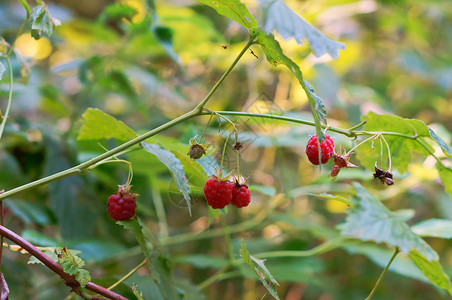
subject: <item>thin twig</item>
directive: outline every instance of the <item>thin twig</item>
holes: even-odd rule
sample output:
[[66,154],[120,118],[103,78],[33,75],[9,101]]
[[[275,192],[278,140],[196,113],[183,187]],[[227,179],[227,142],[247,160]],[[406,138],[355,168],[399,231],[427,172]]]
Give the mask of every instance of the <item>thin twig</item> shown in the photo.
[[383,271],[380,275],[372,290],[369,295],[365,300],[370,300],[372,297],[383,278],[385,274],[389,268],[395,258],[400,251],[398,247],[396,247],[396,248],[393,255],[387,265]]
[[[7,228],[3,226],[0,226],[0,235],[4,236],[13,242],[20,246],[27,251],[64,280],[65,284],[72,288],[76,293],[81,285],[75,278],[75,277],[64,272],[63,267],[49,257],[32,244],[23,238]],[[114,292],[108,290],[102,287],[91,282],[88,282],[85,288],[91,291],[101,295],[110,299],[119,300],[126,300],[128,299]]]

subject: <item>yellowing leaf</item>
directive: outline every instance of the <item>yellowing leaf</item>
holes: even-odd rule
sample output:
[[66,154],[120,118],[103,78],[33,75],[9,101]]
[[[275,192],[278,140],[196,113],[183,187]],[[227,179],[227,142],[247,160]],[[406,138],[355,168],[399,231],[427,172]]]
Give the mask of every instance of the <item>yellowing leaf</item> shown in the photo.
[[120,121],[98,109],[89,108],[82,114],[83,120],[82,121],[82,125],[79,132],[78,139],[81,140],[97,140],[113,138],[123,141],[130,140],[137,137],[137,134],[130,128],[121,121]]

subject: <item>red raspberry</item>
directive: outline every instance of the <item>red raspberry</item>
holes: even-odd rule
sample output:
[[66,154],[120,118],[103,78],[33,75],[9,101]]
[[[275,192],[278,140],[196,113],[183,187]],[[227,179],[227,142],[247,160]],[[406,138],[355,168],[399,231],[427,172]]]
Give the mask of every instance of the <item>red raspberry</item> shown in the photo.
[[221,209],[231,203],[232,197],[232,191],[235,185],[228,181],[219,181],[215,178],[210,178],[212,179],[207,180],[204,187],[204,194],[207,201],[208,205],[215,209]]
[[110,196],[108,202],[108,209],[107,207],[108,212],[113,219],[117,221],[124,220],[128,220],[134,216],[135,214],[136,205],[135,201],[135,197],[128,195],[121,195],[119,192],[118,194]]
[[[329,135],[325,135],[325,141],[322,141],[320,145],[321,151],[321,164],[324,164],[328,162],[328,161],[332,156],[334,152],[334,142],[330,137]],[[319,165],[318,143],[316,134],[315,136],[314,134],[309,140],[307,145],[306,148],[306,153],[310,162],[315,165]]]
[[251,194],[247,186],[248,185],[234,185],[234,187],[232,191],[232,197],[231,204],[239,208],[245,207],[249,205],[251,198]]

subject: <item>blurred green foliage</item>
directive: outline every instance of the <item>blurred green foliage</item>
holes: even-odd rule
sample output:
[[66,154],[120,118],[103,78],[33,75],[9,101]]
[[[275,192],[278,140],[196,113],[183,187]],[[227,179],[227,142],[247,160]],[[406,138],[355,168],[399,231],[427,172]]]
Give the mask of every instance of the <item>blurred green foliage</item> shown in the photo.
[[[318,57],[311,53],[309,43],[301,45],[281,32],[274,34],[286,56],[291,58],[315,89],[315,94],[324,100],[329,125],[348,128],[367,119],[365,130],[420,134],[425,142],[425,148],[408,139],[386,137],[392,149],[395,184],[388,188],[372,178],[373,166],[380,156],[380,143],[376,140],[373,152],[369,143],[359,149],[351,161],[362,168],[342,170],[334,183],[328,176],[332,161],[320,170],[310,165],[304,153],[304,146],[316,128],[267,119],[231,118],[241,125],[239,139],[245,146],[241,153],[240,171],[249,181],[253,196],[251,206],[243,209],[229,208],[225,217],[232,240],[234,258],[240,260],[241,239],[245,241],[248,254],[281,251],[300,251],[300,257],[269,257],[264,265],[279,284],[275,287],[281,299],[365,299],[393,252],[384,244],[340,239],[340,231],[350,222],[345,213],[349,196],[356,193],[351,182],[359,182],[377,205],[405,230],[411,226],[438,253],[442,267],[436,262],[425,262],[416,250],[409,253],[418,266],[452,276],[451,228],[422,225],[430,219],[452,220],[452,172],[427,155],[426,146],[450,168],[452,117],[452,3],[446,0],[428,1],[414,0],[392,1],[360,0],[286,1],[287,5],[329,37],[346,45],[336,61],[326,54]],[[188,111],[201,101],[246,43],[249,31],[208,7],[188,1],[127,0],[110,3],[106,1],[50,1],[17,39],[15,45],[19,54],[11,56],[15,79],[11,113],[0,144],[0,189],[8,190],[73,166],[101,154],[140,133],[150,130]],[[146,300],[180,296],[184,299],[260,299],[267,292],[251,269],[242,264],[226,270],[218,281],[200,291],[195,287],[228,265],[227,247],[217,212],[208,209],[202,194],[203,183],[220,161],[222,147],[231,127],[215,119],[208,125],[204,139],[216,148],[198,162],[188,159],[189,139],[202,133],[210,116],[202,116],[183,123],[145,142],[173,153],[162,157],[170,161],[179,160],[190,188],[191,214],[174,178],[160,159],[141,149],[120,156],[133,164],[133,191],[138,193],[138,215],[159,248],[149,259],[158,272],[143,267],[113,290],[134,300],[133,283]],[[38,246],[77,249],[95,283],[107,287],[120,279],[145,258],[140,250],[150,246],[139,236],[140,246],[133,235],[108,217],[106,201],[128,177],[128,164],[101,164],[85,175],[65,178],[4,200],[6,226]],[[219,88],[207,106],[211,109],[277,114],[312,120],[308,97],[290,69],[272,67],[266,61],[266,55],[258,45],[253,45],[234,70]],[[2,270],[11,291],[11,299],[64,299],[70,292],[60,279],[41,265],[27,265],[28,255],[3,249]],[[407,256],[399,254],[374,295],[374,299],[447,299],[447,291],[435,287]],[[18,2],[9,0],[0,3],[0,35],[11,44],[28,12]],[[5,112],[9,89],[6,71],[0,80],[0,109]],[[350,149],[357,142],[329,131],[337,145]],[[236,153],[229,147],[223,163],[229,173],[236,165]],[[51,36],[31,34],[30,29],[47,32],[53,17],[61,22]],[[256,25],[252,19],[236,19],[251,31]],[[430,129],[420,122],[379,115],[384,113],[422,120]],[[244,1],[254,15],[259,7],[258,1]],[[159,286],[160,279],[171,283],[174,290]],[[448,289],[447,275],[437,278]],[[439,238],[425,232],[443,232]],[[384,239],[367,238],[379,242],[388,241]]]

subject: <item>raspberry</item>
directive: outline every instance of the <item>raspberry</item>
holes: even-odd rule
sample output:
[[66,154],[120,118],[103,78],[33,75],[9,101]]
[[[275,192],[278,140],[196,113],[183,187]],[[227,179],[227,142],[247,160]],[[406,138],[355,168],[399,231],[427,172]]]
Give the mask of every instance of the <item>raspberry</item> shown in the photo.
[[249,205],[251,197],[251,194],[247,186],[248,185],[242,185],[236,184],[238,185],[234,185],[234,187],[232,191],[232,197],[231,204],[239,208],[245,207]]
[[207,201],[208,205],[215,209],[221,209],[231,203],[232,197],[232,191],[235,185],[228,181],[218,181],[217,178],[212,178],[207,180],[204,187],[204,194]]
[[[306,153],[310,162],[315,165],[319,165],[319,160],[317,135],[313,135],[309,140],[307,145],[306,148]],[[320,145],[321,151],[321,164],[324,164],[328,162],[328,161],[332,156],[334,152],[334,141],[331,139],[329,135],[325,135],[325,141],[322,141]]]
[[118,191],[118,194],[112,195],[109,197],[107,210],[111,217],[112,218],[117,221],[123,220],[127,220],[131,218],[135,215],[135,211],[136,207],[135,198],[133,194],[125,193]]

